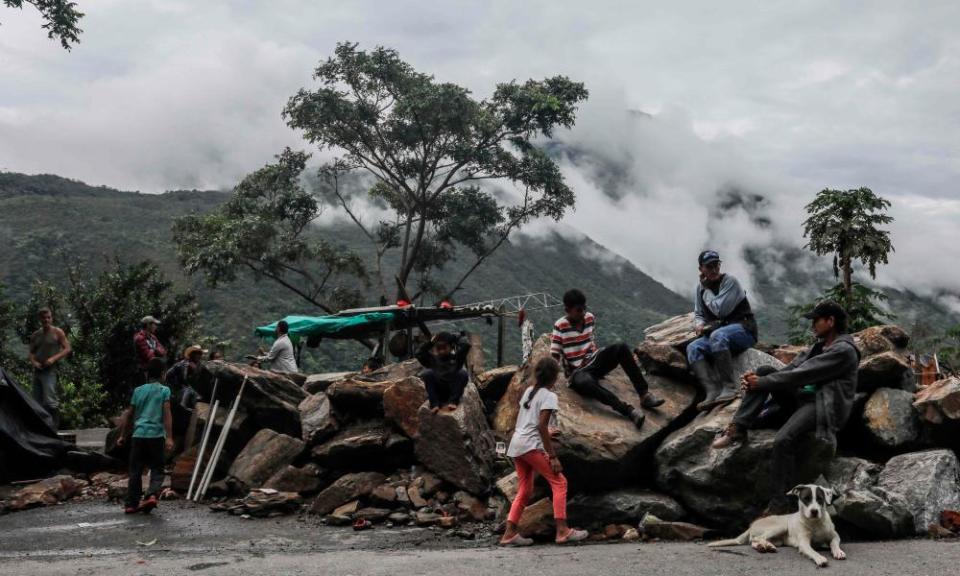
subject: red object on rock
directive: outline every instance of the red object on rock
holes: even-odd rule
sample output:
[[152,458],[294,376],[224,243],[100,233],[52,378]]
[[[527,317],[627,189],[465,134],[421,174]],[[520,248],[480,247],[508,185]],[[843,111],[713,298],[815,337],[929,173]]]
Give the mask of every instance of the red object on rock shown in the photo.
[[397,306],[402,308],[411,306],[411,302],[404,299],[398,299],[397,304]]
[[960,533],[960,512],[951,510],[943,510],[940,515],[940,522],[943,527],[955,533]]

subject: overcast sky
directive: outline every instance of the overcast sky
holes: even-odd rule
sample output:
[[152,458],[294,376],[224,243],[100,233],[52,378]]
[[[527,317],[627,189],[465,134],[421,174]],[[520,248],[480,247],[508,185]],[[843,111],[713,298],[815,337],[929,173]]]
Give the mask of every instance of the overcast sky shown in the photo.
[[[743,245],[778,240],[800,244],[800,209],[818,189],[867,186],[893,201],[895,255],[881,280],[927,292],[960,287],[960,2],[727,2],[549,1],[433,2],[77,0],[84,17],[82,43],[68,53],[46,37],[32,8],[0,11],[0,170],[56,174],[123,189],[156,192],[176,188],[227,188],[287,146],[305,146],[279,116],[287,97],[311,82],[312,68],[342,40],[393,47],[418,69],[466,86],[482,97],[499,81],[564,74],[586,83],[592,94],[574,130],[558,138],[629,162],[636,185],[614,200],[602,194],[585,166],[566,163],[564,169],[578,193],[578,210],[566,220],[674,288],[688,288],[691,271],[678,265],[707,244],[723,248],[734,270]],[[719,190],[733,185],[769,196],[773,230],[759,230],[743,215],[732,214],[721,224],[707,222]],[[626,110],[641,110],[654,116],[646,122],[631,121]]]

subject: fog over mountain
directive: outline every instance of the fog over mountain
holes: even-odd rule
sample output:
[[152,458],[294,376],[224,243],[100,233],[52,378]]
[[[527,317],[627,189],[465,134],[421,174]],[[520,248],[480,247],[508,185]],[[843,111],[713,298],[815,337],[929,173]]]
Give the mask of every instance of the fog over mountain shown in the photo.
[[47,39],[33,10],[0,10],[0,170],[56,174],[120,188],[153,192],[181,188],[228,188],[288,145],[305,146],[279,117],[287,97],[310,82],[311,69],[342,40],[392,47],[418,69],[469,87],[481,98],[499,81],[564,74],[586,83],[592,94],[572,132],[557,133],[553,147],[578,195],[578,207],[565,221],[684,295],[690,291],[696,252],[709,245],[722,251],[729,269],[756,285],[758,267],[747,262],[745,248],[764,247],[762,274],[785,274],[784,249],[801,246],[802,208],[819,189],[867,186],[892,201],[894,254],[877,281],[935,296],[959,310],[960,264],[960,98],[959,4],[952,2],[925,2],[922,10],[906,2],[806,2],[590,2],[361,2],[81,0],[83,41],[69,54]]

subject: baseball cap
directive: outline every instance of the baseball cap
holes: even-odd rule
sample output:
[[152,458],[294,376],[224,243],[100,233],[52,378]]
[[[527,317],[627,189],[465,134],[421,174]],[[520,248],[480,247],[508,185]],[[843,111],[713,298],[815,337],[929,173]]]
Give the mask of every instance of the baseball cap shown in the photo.
[[156,324],[161,324],[160,320],[150,315],[144,317],[140,320],[142,325],[147,325],[151,323]]
[[701,266],[711,263],[715,261],[720,261],[720,257],[718,252],[711,250],[707,250],[700,253],[698,260]]
[[846,318],[847,314],[844,308],[837,302],[830,300],[818,302],[812,310],[804,314],[803,317],[811,320],[819,318],[833,317],[836,318]]

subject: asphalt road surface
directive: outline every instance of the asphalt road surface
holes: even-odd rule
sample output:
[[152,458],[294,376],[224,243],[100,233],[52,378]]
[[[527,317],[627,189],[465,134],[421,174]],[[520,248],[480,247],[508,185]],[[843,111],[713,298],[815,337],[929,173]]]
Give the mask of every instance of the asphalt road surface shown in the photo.
[[[710,549],[695,543],[606,543],[564,547],[541,545],[525,549],[497,549],[493,539],[461,540],[441,530],[380,528],[358,534],[348,529],[324,527],[312,519],[291,518],[248,520],[209,512],[203,506],[164,502],[154,516],[123,516],[115,506],[98,503],[70,504],[0,516],[0,575],[185,575],[217,576],[321,574],[334,576],[439,574],[461,576],[514,574],[559,576],[600,574],[743,575],[817,573],[817,567],[790,548],[775,554],[759,555],[748,548]],[[894,542],[848,543],[843,546],[849,557],[845,562],[831,561],[828,573],[856,576],[944,576],[960,574],[960,541],[907,540]]]

